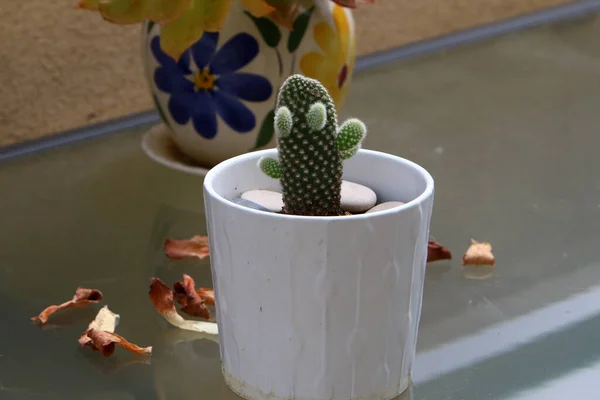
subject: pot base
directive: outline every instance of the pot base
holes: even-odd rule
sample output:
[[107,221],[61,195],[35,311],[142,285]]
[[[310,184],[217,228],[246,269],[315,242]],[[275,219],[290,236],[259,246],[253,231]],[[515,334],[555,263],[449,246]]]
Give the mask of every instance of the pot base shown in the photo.
[[197,165],[181,152],[171,137],[171,133],[168,128],[164,123],[160,123],[149,130],[143,137],[141,145],[143,151],[150,159],[168,168],[196,175],[205,176],[209,169]]
[[[230,389],[239,396],[247,400],[324,400],[322,399],[313,398],[285,397],[280,397],[273,393],[266,393],[255,387],[249,385],[234,377],[222,368],[222,372],[226,383]],[[403,379],[398,387],[391,387],[379,392],[366,397],[361,397],[345,399],[330,399],[333,400],[391,400],[401,395],[409,388],[410,382],[409,376]]]

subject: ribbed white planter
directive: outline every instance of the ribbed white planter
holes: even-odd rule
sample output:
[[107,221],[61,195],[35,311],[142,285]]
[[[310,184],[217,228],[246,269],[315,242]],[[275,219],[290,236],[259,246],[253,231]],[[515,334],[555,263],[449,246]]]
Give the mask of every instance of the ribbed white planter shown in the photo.
[[417,332],[421,309],[430,219],[432,211],[434,188],[433,179],[423,168],[405,159],[379,152],[363,150],[344,164],[344,179],[367,185],[375,191],[381,201],[397,200],[407,202],[404,206],[371,214],[337,217],[304,217],[267,213],[239,206],[228,200],[250,189],[280,189],[278,182],[267,177],[256,167],[261,155],[277,156],[277,151],[273,149],[241,155],[221,163],[208,172],[204,184],[206,209],[224,376],[231,389],[249,400],[381,400],[394,398],[408,388],[415,353]]

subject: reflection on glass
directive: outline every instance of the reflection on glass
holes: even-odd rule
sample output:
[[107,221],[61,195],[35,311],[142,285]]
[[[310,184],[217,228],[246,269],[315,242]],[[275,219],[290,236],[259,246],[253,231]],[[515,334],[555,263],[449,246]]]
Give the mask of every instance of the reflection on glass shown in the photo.
[[484,280],[489,278],[493,276],[494,274],[495,267],[486,265],[478,266],[470,266],[466,265],[468,266],[463,266],[463,275],[466,279],[475,280]]

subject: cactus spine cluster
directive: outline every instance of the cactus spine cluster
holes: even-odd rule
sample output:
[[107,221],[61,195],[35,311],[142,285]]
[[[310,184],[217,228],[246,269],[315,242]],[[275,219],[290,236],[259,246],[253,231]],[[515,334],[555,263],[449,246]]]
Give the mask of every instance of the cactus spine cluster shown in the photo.
[[259,160],[259,167],[267,175],[281,182],[284,206],[282,213],[296,215],[319,216],[338,216],[343,214],[341,207],[341,189],[343,170],[343,161],[355,155],[360,148],[366,134],[366,126],[359,120],[351,118],[338,127],[335,105],[327,90],[316,80],[297,74],[286,79],[279,91],[274,124],[277,137],[278,159],[264,157]]

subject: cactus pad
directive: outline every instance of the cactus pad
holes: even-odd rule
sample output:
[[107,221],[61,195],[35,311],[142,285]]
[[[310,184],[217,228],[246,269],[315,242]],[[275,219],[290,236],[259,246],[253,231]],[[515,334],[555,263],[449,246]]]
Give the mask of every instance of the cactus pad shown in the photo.
[[343,215],[341,208],[341,186],[343,170],[343,160],[351,157],[359,151],[366,132],[364,124],[356,119],[347,120],[338,131],[337,118],[335,104],[324,86],[316,80],[299,75],[292,75],[283,83],[278,96],[274,124],[277,135],[278,161],[271,158],[260,158],[259,167],[266,175],[281,181],[284,206],[282,213],[297,215],[320,216],[336,216]]

